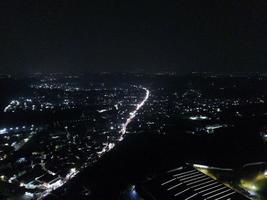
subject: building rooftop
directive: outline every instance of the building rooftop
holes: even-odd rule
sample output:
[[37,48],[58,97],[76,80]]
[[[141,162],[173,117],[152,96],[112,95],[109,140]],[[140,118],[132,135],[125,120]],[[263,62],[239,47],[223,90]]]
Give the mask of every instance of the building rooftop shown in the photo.
[[192,200],[210,199],[211,200],[244,200],[249,199],[238,192],[204,174],[193,167],[187,165],[169,171],[150,180],[144,183],[137,187],[137,191],[143,196],[148,199],[159,200],[175,199]]

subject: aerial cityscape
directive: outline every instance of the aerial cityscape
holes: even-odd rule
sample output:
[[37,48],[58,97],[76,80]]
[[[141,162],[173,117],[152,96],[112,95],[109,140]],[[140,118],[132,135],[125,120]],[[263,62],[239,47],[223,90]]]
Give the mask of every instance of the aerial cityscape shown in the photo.
[[0,157],[0,200],[248,200],[267,200],[267,38],[267,1],[221,0],[200,1],[188,0],[167,1],[85,0],[8,0],[0,2]]
[[[0,194],[3,199],[48,199],[87,198],[98,199],[116,198],[125,199],[174,199],[179,193],[188,192],[188,199],[201,199],[189,183],[203,185],[207,182],[203,195],[213,191],[209,185],[213,180],[215,189],[210,199],[267,199],[265,191],[267,182],[266,147],[267,130],[266,125],[267,109],[266,105],[267,91],[267,76],[263,74],[226,74],[194,73],[183,76],[172,73],[140,74],[126,74],[108,73],[68,75],[59,73],[45,74],[38,73],[25,76],[1,75],[0,84],[7,89],[2,93],[1,106],[1,127],[0,132],[1,142],[0,159],[1,187]],[[189,175],[180,180],[177,174]],[[164,174],[169,171],[175,174],[170,177]],[[171,193],[163,192],[165,184]],[[188,182],[184,189],[178,187]],[[171,183],[178,179],[180,184]],[[203,179],[197,180],[204,175]]]

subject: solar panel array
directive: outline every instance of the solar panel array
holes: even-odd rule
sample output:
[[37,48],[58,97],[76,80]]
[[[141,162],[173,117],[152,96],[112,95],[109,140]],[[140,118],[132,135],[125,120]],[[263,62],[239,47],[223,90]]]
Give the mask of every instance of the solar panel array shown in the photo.
[[246,200],[248,199],[236,191],[213,179],[192,167],[187,165],[186,167],[182,167],[169,171],[163,175],[149,181],[143,185],[142,190],[150,194],[151,199],[162,200],[172,199],[195,200]]

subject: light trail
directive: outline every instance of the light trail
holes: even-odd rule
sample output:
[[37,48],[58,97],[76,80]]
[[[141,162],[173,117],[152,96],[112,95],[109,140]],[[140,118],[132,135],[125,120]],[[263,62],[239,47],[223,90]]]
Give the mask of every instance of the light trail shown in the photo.
[[[124,124],[122,124],[122,128],[120,129],[119,133],[121,133],[121,135],[119,139],[118,138],[118,142],[122,141],[127,131],[127,127],[136,116],[138,112],[144,105],[148,99],[150,94],[150,92],[147,88],[143,87],[139,87],[144,90],[145,90],[146,94],[143,100],[138,104],[137,105],[134,111],[130,112],[129,116]],[[115,145],[114,143],[107,143],[103,149],[97,153],[100,158],[104,153],[109,151],[116,146]]]
[[123,125],[122,123],[122,129],[121,127],[120,133],[122,134],[120,138],[119,137],[119,141],[123,140],[123,136],[125,135],[127,131],[127,127],[135,117],[136,116],[138,111],[142,108],[148,99],[150,94],[150,92],[147,88],[143,87],[141,88],[146,91],[146,94],[143,100],[144,101],[141,101],[138,105],[137,103],[136,109],[132,112],[130,114],[129,119],[128,117],[126,121]]

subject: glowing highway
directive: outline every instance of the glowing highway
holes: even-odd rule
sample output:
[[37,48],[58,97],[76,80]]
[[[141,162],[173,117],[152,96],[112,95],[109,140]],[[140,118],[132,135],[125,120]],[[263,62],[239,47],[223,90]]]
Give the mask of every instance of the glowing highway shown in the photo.
[[146,91],[146,94],[142,102],[141,102],[137,105],[135,110],[132,112],[131,112],[129,117],[123,125],[122,123],[122,129],[121,127],[120,133],[122,134],[119,140],[120,142],[123,138],[123,137],[125,134],[127,130],[127,127],[130,123],[135,117],[137,114],[138,110],[139,110],[143,107],[145,103],[148,99],[150,94],[150,91],[146,88],[142,87],[142,89]]
[[[136,105],[136,107],[134,111],[130,112],[130,114],[126,121],[126,122],[121,125],[121,128],[119,132],[121,134],[119,139],[118,140],[118,141],[122,141],[127,131],[127,127],[136,116],[138,112],[145,104],[149,97],[150,93],[150,92],[147,88],[143,87],[139,87],[144,90],[145,90],[146,93],[144,98],[140,103]],[[106,152],[112,149],[115,145],[114,143],[107,143],[105,147],[99,152],[98,151],[98,156],[100,157]]]

